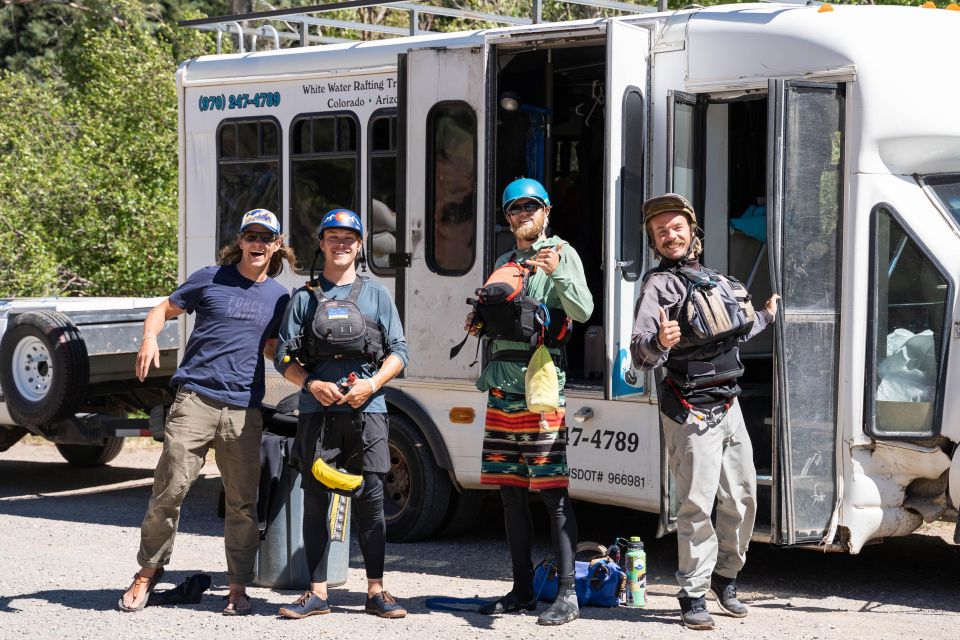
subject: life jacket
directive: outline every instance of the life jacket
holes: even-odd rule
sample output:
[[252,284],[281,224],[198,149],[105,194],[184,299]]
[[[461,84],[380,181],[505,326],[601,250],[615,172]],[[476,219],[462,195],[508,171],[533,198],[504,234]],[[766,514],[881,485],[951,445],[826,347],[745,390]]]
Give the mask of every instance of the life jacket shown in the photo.
[[[527,265],[525,260],[517,261],[514,253],[507,262],[494,270],[482,287],[475,290],[476,298],[468,298],[467,303],[473,306],[475,314],[474,322],[480,327],[478,337],[529,343],[531,351],[541,344],[554,348],[566,344],[572,335],[572,321],[561,308],[548,308],[546,304],[526,294],[530,276],[536,271]],[[460,343],[451,349],[450,358],[456,357],[469,335]],[[527,351],[526,359],[531,355]]]
[[644,281],[656,273],[671,273],[685,284],[686,293],[677,318],[681,331],[681,340],[670,352],[665,366],[666,374],[682,392],[708,388],[741,376],[744,371],[739,355],[739,337],[748,334],[753,325],[755,314],[750,295],[738,280],[705,267],[699,270],[685,266],[656,268],[644,275]]
[[372,363],[379,363],[385,352],[383,331],[376,319],[364,315],[356,303],[367,278],[357,276],[347,297],[341,300],[327,298],[318,284],[311,290],[317,301],[317,308],[312,318],[304,326],[300,353],[305,358],[308,369],[319,361],[344,359],[361,360]]

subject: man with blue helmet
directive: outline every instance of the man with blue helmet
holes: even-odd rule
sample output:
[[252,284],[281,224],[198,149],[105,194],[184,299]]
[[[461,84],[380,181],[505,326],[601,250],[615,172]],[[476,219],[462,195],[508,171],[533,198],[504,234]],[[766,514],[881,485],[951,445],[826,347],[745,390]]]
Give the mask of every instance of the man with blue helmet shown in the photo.
[[[386,531],[383,507],[385,474],[390,470],[387,409],[382,387],[403,370],[407,362],[407,348],[398,312],[390,294],[382,285],[357,274],[355,265],[362,259],[363,225],[357,212],[336,208],[324,215],[319,226],[317,258],[324,257],[322,272],[294,294],[280,324],[276,368],[288,380],[301,387],[297,435],[292,456],[303,473],[304,501],[303,529],[306,557],[311,576],[311,588],[293,604],[280,608],[280,616],[296,619],[329,613],[327,585],[327,551],[330,540],[327,519],[331,488],[314,476],[312,469],[315,459],[363,477],[352,503],[368,582],[365,612],[387,618],[401,618],[407,613],[383,587]],[[355,340],[340,341],[343,335],[356,336]]]
[[[565,456],[566,438],[563,385],[565,381],[560,348],[549,349],[557,365],[560,394],[558,410],[551,414],[533,414],[526,406],[524,375],[531,353],[530,340],[498,338],[490,343],[490,358],[476,385],[488,394],[481,468],[481,484],[499,485],[505,516],[505,525],[512,562],[513,586],[510,592],[481,609],[481,613],[494,614],[537,609],[537,599],[532,587],[533,564],[532,559],[533,526],[528,500],[529,489],[539,490],[550,517],[551,535],[558,566],[559,592],[556,600],[538,619],[538,624],[555,625],[567,623],[580,617],[574,584],[574,552],[578,528],[568,492],[569,472]],[[551,208],[550,198],[541,182],[523,177],[510,183],[503,192],[503,212],[516,241],[515,248],[497,259],[496,268],[510,261],[523,262],[534,271],[527,280],[524,295],[545,304],[555,320],[563,316],[584,323],[593,312],[593,299],[586,282],[580,257],[571,246],[556,236],[546,236]],[[466,329],[475,335],[479,330],[473,313],[467,316]]]

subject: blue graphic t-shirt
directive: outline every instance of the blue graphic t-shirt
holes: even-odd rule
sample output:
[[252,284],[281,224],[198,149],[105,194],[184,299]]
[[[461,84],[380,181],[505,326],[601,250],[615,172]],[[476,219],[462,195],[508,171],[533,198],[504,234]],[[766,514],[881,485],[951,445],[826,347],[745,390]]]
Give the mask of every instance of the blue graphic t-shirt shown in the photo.
[[208,397],[239,407],[260,407],[264,394],[264,363],[262,352],[267,339],[276,337],[279,323],[290,297],[286,290],[272,278],[257,283],[241,275],[235,265],[205,267],[193,273],[170,297],[172,303],[196,315],[195,326],[188,340],[182,362],[171,380],[172,386],[180,385]]

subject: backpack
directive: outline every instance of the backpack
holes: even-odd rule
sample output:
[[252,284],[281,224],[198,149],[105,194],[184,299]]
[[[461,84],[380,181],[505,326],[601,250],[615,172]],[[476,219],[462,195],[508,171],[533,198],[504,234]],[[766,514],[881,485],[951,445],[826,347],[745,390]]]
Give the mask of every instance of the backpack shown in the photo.
[[378,362],[383,353],[383,333],[378,323],[365,317],[356,302],[367,278],[357,276],[349,294],[345,299],[339,300],[326,297],[319,285],[312,290],[317,302],[317,309],[308,326],[305,326],[303,335],[305,356],[310,367],[318,360],[331,359],[361,359],[370,362]]
[[755,314],[750,295],[742,284],[736,279],[705,267],[698,270],[688,267],[682,267],[669,270],[686,283],[686,296],[682,304],[679,319],[682,333],[692,340],[695,344],[704,344],[747,334],[751,330],[755,318]]
[[[475,323],[481,327],[478,337],[485,336],[494,339],[529,342],[531,350],[543,343],[548,347],[558,347],[568,342],[572,334],[572,321],[562,309],[548,309],[546,305],[526,294],[528,282],[535,269],[527,266],[525,261],[516,261],[513,254],[508,261],[494,270],[482,287],[475,290],[476,298],[468,298],[466,302],[474,307]],[[450,359],[456,357],[469,336],[469,332],[462,342],[450,349]]]

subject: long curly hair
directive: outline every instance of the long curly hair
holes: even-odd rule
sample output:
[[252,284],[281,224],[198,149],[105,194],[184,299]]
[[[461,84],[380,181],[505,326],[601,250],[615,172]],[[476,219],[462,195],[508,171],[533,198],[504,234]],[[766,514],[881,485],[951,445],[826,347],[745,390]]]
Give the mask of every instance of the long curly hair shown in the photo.
[[[293,248],[284,244],[283,236],[279,237],[280,246],[274,253],[271,258],[268,266],[267,275],[273,279],[283,272],[283,261],[289,263],[291,270],[295,269],[296,263],[295,253]],[[221,266],[239,263],[242,258],[242,250],[239,243],[242,235],[238,234],[232,243],[223,246],[220,250],[218,256],[217,264]]]

